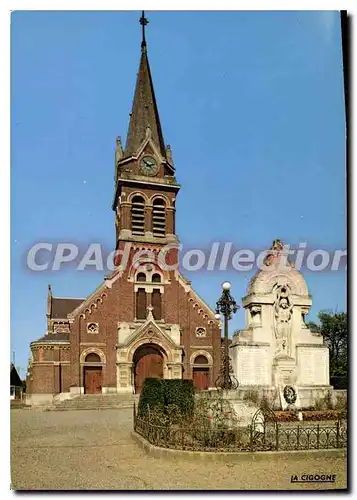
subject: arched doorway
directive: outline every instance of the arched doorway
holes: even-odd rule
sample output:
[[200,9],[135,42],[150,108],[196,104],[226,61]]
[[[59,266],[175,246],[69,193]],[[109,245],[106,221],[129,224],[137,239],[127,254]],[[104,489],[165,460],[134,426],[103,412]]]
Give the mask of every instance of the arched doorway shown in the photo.
[[90,353],[85,357],[84,374],[84,394],[93,394],[102,393],[102,372],[101,359],[99,355],[95,353]]
[[193,380],[195,391],[200,391],[208,389],[209,385],[209,369],[208,362],[207,358],[203,355],[199,355],[194,359],[193,374]]
[[135,393],[140,393],[144,382],[145,378],[149,377],[158,378],[163,378],[164,373],[163,366],[164,359],[160,348],[153,344],[145,344],[137,349],[133,357],[134,371],[134,381]]

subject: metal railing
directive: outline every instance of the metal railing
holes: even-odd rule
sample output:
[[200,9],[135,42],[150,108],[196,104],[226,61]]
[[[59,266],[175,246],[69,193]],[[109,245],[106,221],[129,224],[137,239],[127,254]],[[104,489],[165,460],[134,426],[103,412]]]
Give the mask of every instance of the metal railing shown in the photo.
[[[152,444],[160,447],[184,450],[224,452],[235,451],[283,451],[329,449],[347,448],[347,420],[341,420],[324,424],[306,423],[302,424],[280,423],[266,415],[262,409],[254,416],[250,425],[243,428],[210,428],[204,427],[168,425],[158,425],[150,422],[150,412],[146,413],[144,417],[138,417],[134,404],[134,430],[145,438]],[[264,418],[255,418],[263,415]]]

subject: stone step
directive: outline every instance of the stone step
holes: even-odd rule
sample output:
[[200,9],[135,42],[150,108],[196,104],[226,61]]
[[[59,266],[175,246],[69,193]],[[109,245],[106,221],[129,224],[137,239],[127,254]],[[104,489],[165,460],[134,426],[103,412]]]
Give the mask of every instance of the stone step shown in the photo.
[[106,410],[110,409],[113,410],[128,409],[132,409],[133,407],[133,403],[129,404],[124,403],[120,405],[100,406],[94,406],[96,405],[85,407],[86,406],[80,407],[72,407],[52,406],[47,408],[47,411],[68,411],[79,410],[83,411],[88,410]]
[[107,409],[114,408],[112,409],[125,408],[132,408],[135,402],[137,405],[139,397],[138,395],[128,394],[91,394],[89,395],[81,395],[74,398],[55,403],[48,409],[61,410],[92,409]]

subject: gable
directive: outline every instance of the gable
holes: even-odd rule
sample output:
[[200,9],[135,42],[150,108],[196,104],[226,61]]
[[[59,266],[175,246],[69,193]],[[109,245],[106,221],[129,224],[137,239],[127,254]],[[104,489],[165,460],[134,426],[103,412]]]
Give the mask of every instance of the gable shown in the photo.
[[173,349],[178,347],[173,341],[156,323],[154,319],[149,319],[140,327],[132,333],[130,337],[126,340],[125,344],[128,348],[137,343],[145,340],[149,343],[155,343],[155,340],[160,343],[164,343]]

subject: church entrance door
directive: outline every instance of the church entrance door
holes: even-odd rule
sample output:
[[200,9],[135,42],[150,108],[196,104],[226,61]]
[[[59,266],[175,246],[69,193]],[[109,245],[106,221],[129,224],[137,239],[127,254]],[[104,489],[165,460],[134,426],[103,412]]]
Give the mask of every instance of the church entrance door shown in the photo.
[[84,390],[85,394],[96,394],[102,393],[102,368],[94,366],[88,366],[84,368]]
[[194,367],[193,370],[193,380],[195,391],[200,391],[208,389],[208,383],[209,369],[207,368],[201,368]]
[[163,378],[163,356],[158,346],[147,344],[142,346],[135,352],[134,359],[134,377],[135,393],[140,393],[144,382],[145,378],[149,377],[158,378]]

